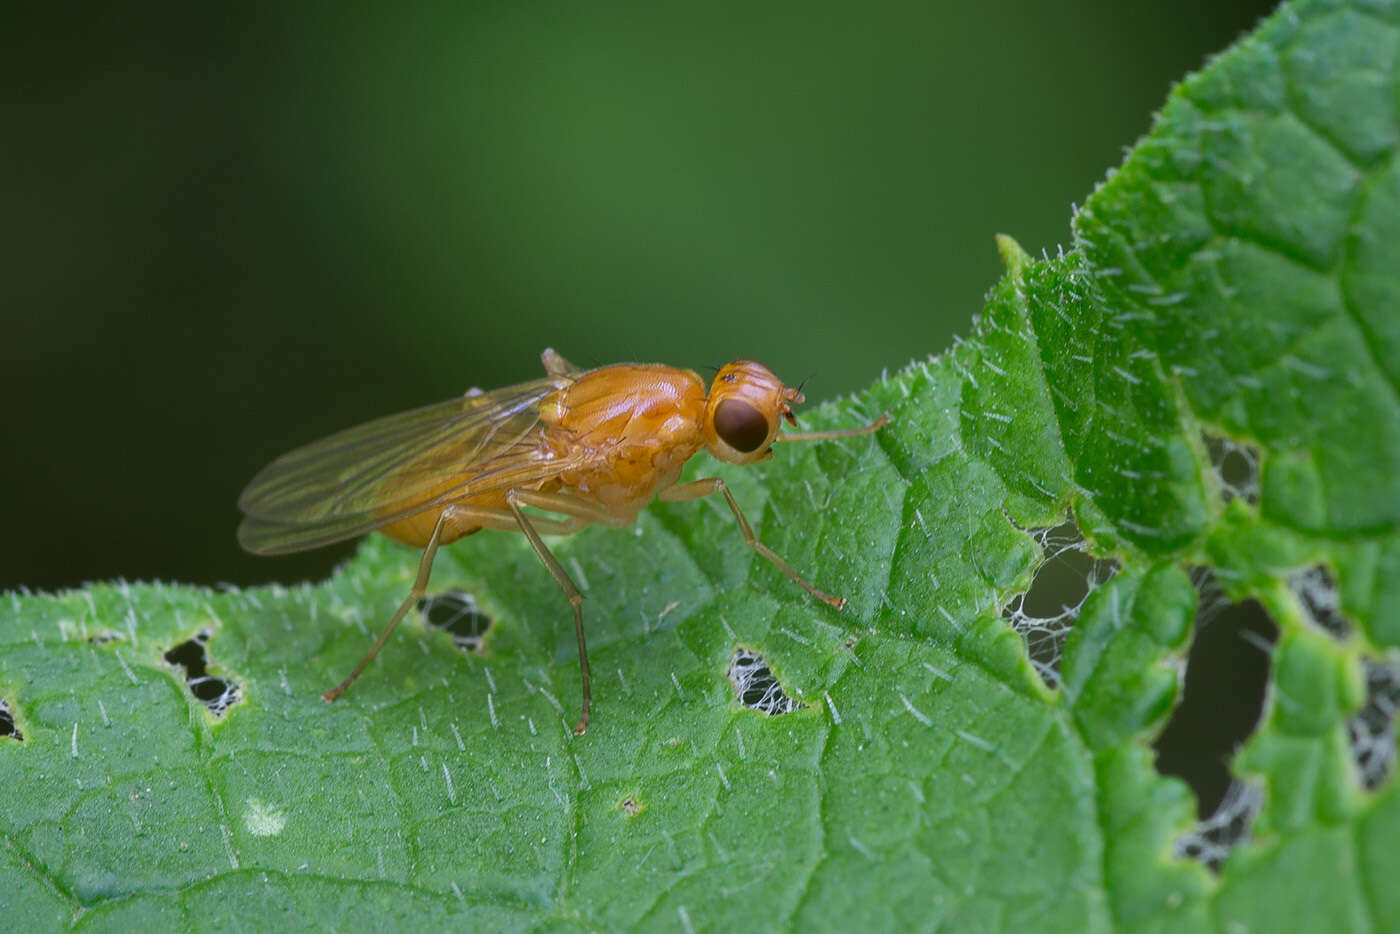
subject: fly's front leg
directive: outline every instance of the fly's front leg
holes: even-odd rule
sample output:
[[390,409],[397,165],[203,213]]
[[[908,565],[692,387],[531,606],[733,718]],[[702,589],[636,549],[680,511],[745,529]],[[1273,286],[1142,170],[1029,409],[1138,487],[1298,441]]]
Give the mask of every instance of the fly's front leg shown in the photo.
[[[606,506],[586,501],[574,495],[523,490],[517,490],[510,493],[518,503],[569,517],[559,524],[567,526],[571,532],[594,524],[617,528],[627,527],[635,521],[635,514],[618,515],[608,510]],[[537,518],[532,520],[539,526],[543,520]],[[555,534],[544,528],[545,534]]]
[[[581,735],[585,732],[591,711],[590,672],[581,610],[582,594],[564,569],[543,541],[533,522],[521,509],[521,504],[536,505],[531,501],[548,495],[530,493],[526,491],[512,490],[507,493],[507,503],[519,527],[550,574],[564,593],[573,611],[578,647],[581,673],[582,703],[581,715],[574,727],[574,734]],[[546,505],[540,508],[556,508]]]
[[837,609],[843,608],[846,602],[844,597],[831,595],[817,589],[809,583],[778,555],[757,539],[735,499],[722,479],[710,478],[680,484],[663,489],[657,493],[659,499],[673,502],[693,500],[718,492],[723,493],[736,520],[747,545],[772,563],[791,579],[816,598]]
[[795,432],[779,434],[775,441],[786,442],[831,440],[861,436],[872,433],[891,421],[890,417],[886,414],[882,414],[878,419],[867,425],[855,428],[805,432]]

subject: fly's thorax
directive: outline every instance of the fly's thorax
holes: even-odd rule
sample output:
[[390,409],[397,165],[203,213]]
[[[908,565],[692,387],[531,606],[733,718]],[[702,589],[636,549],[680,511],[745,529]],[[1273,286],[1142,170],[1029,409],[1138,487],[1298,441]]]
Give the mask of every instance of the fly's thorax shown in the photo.
[[[616,457],[600,460],[564,472],[560,477],[563,489],[607,508],[613,515],[633,517],[652,500],[659,489],[674,483],[683,464],[659,463],[644,449],[629,447],[618,451]],[[689,453],[693,453],[699,448],[691,448]]]
[[621,514],[634,512],[650,500],[660,486],[673,483],[683,464],[703,446],[701,425],[705,402],[705,386],[695,372],[658,365],[622,364],[583,373],[573,384],[548,398],[540,407],[540,417],[546,426],[545,443],[558,458],[570,458],[576,464],[559,475],[564,488]]
[[603,454],[613,447],[650,444],[673,445],[699,444],[705,401],[705,386],[696,372],[655,364],[619,364],[589,371],[579,376],[572,384],[547,397],[540,406],[540,419],[559,436]]
[[748,464],[771,458],[771,446],[777,436],[782,418],[795,425],[790,404],[803,402],[802,394],[796,389],[787,388],[768,368],[756,361],[744,359],[728,364],[718,371],[708,393],[702,425],[704,445],[714,457],[730,463]]

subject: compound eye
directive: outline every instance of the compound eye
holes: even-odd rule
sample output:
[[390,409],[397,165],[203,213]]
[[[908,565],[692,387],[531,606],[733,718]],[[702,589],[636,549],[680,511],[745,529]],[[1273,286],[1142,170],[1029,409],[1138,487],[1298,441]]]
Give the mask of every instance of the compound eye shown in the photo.
[[769,432],[768,422],[755,407],[744,401],[736,399],[720,401],[714,412],[714,426],[717,435],[732,448],[742,453],[750,453],[762,446],[767,440]]

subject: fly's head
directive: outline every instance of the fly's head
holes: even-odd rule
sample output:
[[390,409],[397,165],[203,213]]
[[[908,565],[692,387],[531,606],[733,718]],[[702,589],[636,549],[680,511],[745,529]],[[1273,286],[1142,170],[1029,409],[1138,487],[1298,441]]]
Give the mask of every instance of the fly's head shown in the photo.
[[718,371],[706,399],[703,432],[705,447],[716,459],[735,464],[751,464],[771,457],[771,446],[778,433],[781,419],[796,427],[791,404],[804,402],[804,397],[799,390],[787,387],[766,367],[754,360],[738,360],[724,366]]

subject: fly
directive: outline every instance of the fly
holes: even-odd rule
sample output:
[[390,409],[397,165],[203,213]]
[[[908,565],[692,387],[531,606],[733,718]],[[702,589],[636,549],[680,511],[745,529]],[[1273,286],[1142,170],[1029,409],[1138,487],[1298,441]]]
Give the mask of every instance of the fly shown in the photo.
[[[540,536],[571,534],[591,525],[627,527],[653,498],[679,502],[721,493],[732,512],[746,543],[819,601],[840,609],[846,600],[817,589],[757,539],[729,489],[719,477],[679,483],[682,466],[703,448],[720,461],[742,465],[770,459],[774,442],[828,440],[870,434],[889,421],[886,415],[858,429],[779,433],[781,420],[796,428],[792,405],[805,401],[799,389],[786,387],[768,368],[752,360],[739,360],[720,368],[708,390],[694,371],[655,364],[618,364],[584,371],[547,348],[541,357],[546,377],[490,392],[475,389],[447,402],[381,418],[294,450],[266,466],[243,491],[238,504],[245,516],[238,530],[239,543],[253,554],[274,555],[316,548],[376,530],[423,551],[413,587],[367,654],[343,681],[322,695],[327,702],[339,697],[374,658],[403,617],[425,593],[437,548],[486,528],[523,533],[571,605],[578,644],[582,691],[581,713],[573,732],[583,734],[591,712],[590,676],[581,608],[582,594]],[[525,513],[524,506],[549,514]]]

